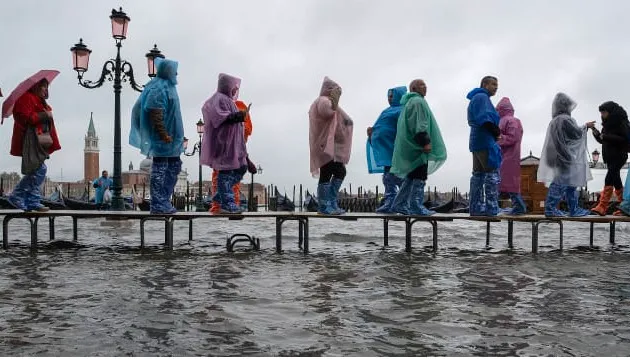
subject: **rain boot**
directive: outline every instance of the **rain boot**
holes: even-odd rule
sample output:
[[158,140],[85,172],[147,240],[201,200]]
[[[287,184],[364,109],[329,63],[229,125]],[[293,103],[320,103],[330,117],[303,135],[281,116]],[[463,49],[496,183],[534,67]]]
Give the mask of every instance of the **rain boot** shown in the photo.
[[220,213],[225,214],[240,214],[241,210],[236,205],[234,199],[234,194],[232,190],[233,183],[235,179],[234,171],[220,171],[217,180],[217,193],[213,199],[214,200],[218,200],[220,204]]
[[317,188],[317,192],[318,214],[324,214],[328,215],[333,214],[333,209],[330,204],[331,188],[330,190],[331,184],[329,183],[319,183]]
[[181,171],[182,162],[181,162],[180,158],[175,157],[173,158],[169,158],[165,179],[165,185],[167,193],[167,197],[170,208],[170,212],[174,213],[178,211],[172,204],[172,197],[174,193],[174,189],[177,183],[178,176]]
[[168,162],[162,158],[158,159],[156,156],[153,161],[150,180],[151,197],[150,212],[153,214],[168,214],[173,213],[173,208],[170,202],[169,192],[166,187],[167,181],[167,174]]
[[383,173],[383,184],[385,189],[384,196],[384,201],[382,205],[378,208],[376,210],[377,213],[390,213],[392,204],[397,193],[398,186],[399,180],[398,182],[398,177],[390,173]]
[[484,201],[484,185],[486,174],[482,172],[473,172],[470,181],[470,189],[469,212],[470,216],[485,216],[486,212]]
[[523,200],[521,195],[518,193],[511,192],[509,194],[512,206],[512,207],[503,211],[503,214],[510,215],[522,215],[526,213],[526,206]]
[[486,211],[486,216],[497,216],[499,212],[499,206],[498,202],[499,192],[500,176],[498,171],[493,171],[495,172],[487,173],[484,179],[484,184]]
[[211,205],[209,211],[210,212],[214,214],[216,214],[220,213],[220,201],[214,200],[214,196],[218,193],[217,189],[218,179],[218,175],[219,171],[213,169],[212,176],[212,193],[213,195],[211,199]]
[[618,208],[622,213],[622,215],[629,216],[630,216],[630,200],[623,200],[619,206]]
[[601,216],[606,216],[607,212],[613,192],[614,188],[613,186],[605,186],[600,195],[599,201],[597,205],[591,209],[591,211]]
[[591,213],[589,210],[579,207],[578,202],[578,198],[579,194],[576,190],[576,187],[570,186],[566,188],[566,194],[567,202],[569,209],[569,217],[580,217],[587,216]]
[[549,188],[545,202],[545,217],[565,217],[568,215],[557,208],[560,201],[565,190],[565,186],[559,185],[555,183],[552,183]]
[[[616,199],[617,203],[617,207],[619,207],[623,200],[623,195],[624,189],[623,187],[619,189],[615,189],[614,192]],[[612,214],[615,216],[622,216],[624,215],[622,211],[618,209]]]
[[338,194],[340,189],[343,182],[343,179],[333,178],[330,185],[330,192],[331,190],[330,199],[330,204],[333,210],[332,214],[339,215],[344,214],[347,212],[345,210],[340,208],[338,205]]
[[430,216],[437,213],[428,209],[424,205],[424,198],[425,180],[415,179],[412,182],[410,199],[409,204],[409,215]]
[[409,205],[412,187],[412,180],[408,178],[405,178],[398,192],[395,197],[391,206],[390,213],[396,213],[405,215],[409,215]]

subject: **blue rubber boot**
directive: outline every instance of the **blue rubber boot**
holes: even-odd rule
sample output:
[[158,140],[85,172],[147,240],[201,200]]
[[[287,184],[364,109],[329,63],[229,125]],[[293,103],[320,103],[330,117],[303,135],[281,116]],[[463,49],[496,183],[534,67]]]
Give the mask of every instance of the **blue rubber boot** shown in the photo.
[[409,208],[409,215],[430,216],[437,213],[428,209],[423,205],[424,201],[425,180],[415,179],[412,181],[411,194]]
[[500,176],[498,171],[494,171],[486,174],[484,180],[485,202],[486,216],[497,216],[499,213],[499,206],[498,202],[499,192]]
[[579,194],[575,187],[570,186],[566,188],[566,194],[567,202],[569,209],[569,217],[581,217],[590,215],[591,213],[589,210],[579,207],[578,203],[578,199]]
[[220,200],[220,213],[225,214],[239,214],[243,212],[240,207],[236,205],[234,193],[232,188],[234,183],[236,183],[237,174],[235,175],[234,171],[220,171],[217,180],[217,193]]
[[150,212],[153,214],[170,214],[175,212],[175,210],[170,202],[169,192],[166,185],[168,181],[167,176],[168,162],[164,161],[155,161],[154,159],[152,166],[150,179],[151,197]]
[[398,186],[402,181],[396,176],[390,173],[383,173],[383,184],[385,189],[384,196],[384,201],[382,205],[376,209],[376,213],[391,213],[391,207],[396,196],[398,190]]
[[630,216],[630,200],[623,200],[618,207],[619,210],[626,216]]
[[391,207],[390,213],[396,213],[405,215],[409,215],[409,204],[411,196],[412,184],[412,179],[405,178],[400,188],[400,189],[395,197]]
[[347,212],[346,211],[338,206],[338,197],[339,191],[344,180],[335,178],[331,181],[330,188],[331,193],[330,196],[330,204],[333,210],[332,214],[339,215],[344,214]]
[[566,217],[568,214],[562,211],[557,208],[560,201],[565,191],[565,186],[559,185],[555,183],[552,183],[549,188],[545,202],[545,217]]
[[333,214],[333,209],[330,204],[331,188],[331,183],[319,183],[317,189],[318,214],[324,214],[329,215]]
[[511,192],[509,195],[511,200],[512,206],[511,208],[507,208],[502,211],[503,214],[510,215],[522,215],[526,213],[526,206],[520,194]]
[[484,185],[486,174],[481,172],[473,172],[470,181],[470,188],[469,211],[470,216],[486,216],[486,211],[484,197]]
[[170,209],[169,211],[173,213],[177,212],[177,210],[172,204],[171,199],[174,193],[174,189],[177,182],[178,176],[181,171],[182,161],[178,158],[169,158],[168,165],[166,169],[165,177],[165,181],[164,185],[167,192],[166,194],[168,199],[169,199]]

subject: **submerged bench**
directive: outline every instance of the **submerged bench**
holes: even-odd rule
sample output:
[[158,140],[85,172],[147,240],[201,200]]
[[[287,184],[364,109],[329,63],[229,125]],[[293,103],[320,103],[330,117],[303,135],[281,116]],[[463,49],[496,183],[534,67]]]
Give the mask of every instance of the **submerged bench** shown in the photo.
[[[594,246],[594,224],[610,224],[609,243],[615,244],[615,223],[620,222],[630,222],[630,217],[608,216],[567,217],[551,218],[539,215],[484,217],[472,217],[467,214],[438,214],[431,216],[412,216],[370,213],[349,213],[339,216],[319,214],[315,212],[247,212],[240,214],[212,214],[208,212],[181,212],[173,214],[152,214],[148,212],[130,211],[97,211],[53,210],[46,212],[25,212],[18,210],[0,210],[0,216],[4,216],[2,223],[3,229],[3,249],[9,249],[9,223],[14,219],[27,219],[30,225],[31,249],[36,250],[38,241],[38,223],[40,219],[47,218],[49,222],[49,232],[50,240],[55,240],[55,219],[59,217],[71,217],[73,224],[73,241],[78,241],[78,219],[140,220],[140,247],[145,248],[145,222],[150,221],[161,221],[165,223],[164,242],[166,249],[173,249],[174,221],[189,221],[189,240],[193,241],[193,221],[205,219],[216,220],[222,219],[235,220],[246,220],[252,218],[270,218],[276,221],[276,252],[282,253],[282,230],[284,222],[293,221],[298,222],[298,245],[305,255],[309,252],[309,226],[311,220],[325,218],[346,221],[369,220],[381,220],[383,224],[383,246],[389,246],[389,222],[405,222],[405,252],[412,252],[412,237],[414,224],[421,222],[430,224],[432,229],[432,252],[438,252],[438,222],[467,221],[486,222],[486,246],[490,246],[490,224],[506,221],[508,225],[507,239],[509,248],[513,250],[513,226],[515,222],[532,223],[532,253],[538,253],[539,224],[550,223],[559,224],[559,248],[563,249],[563,222],[581,222],[590,224],[590,247]],[[259,248],[255,239],[245,234],[236,234],[227,240],[227,247],[230,252],[236,242],[249,240],[255,249]]]

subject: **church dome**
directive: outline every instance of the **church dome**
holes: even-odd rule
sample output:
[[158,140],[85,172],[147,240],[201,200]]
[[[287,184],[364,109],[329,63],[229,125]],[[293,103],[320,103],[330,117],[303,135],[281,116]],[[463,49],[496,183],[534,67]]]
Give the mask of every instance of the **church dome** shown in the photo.
[[152,159],[148,157],[146,158],[140,162],[139,168],[140,170],[145,172],[150,173],[152,168]]

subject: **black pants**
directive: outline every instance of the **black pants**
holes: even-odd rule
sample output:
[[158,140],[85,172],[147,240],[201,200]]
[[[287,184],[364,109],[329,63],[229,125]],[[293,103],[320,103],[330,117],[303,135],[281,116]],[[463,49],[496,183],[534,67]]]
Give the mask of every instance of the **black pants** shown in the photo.
[[328,183],[333,179],[331,178],[339,179],[343,180],[346,175],[346,169],[344,163],[331,161],[326,164],[320,168],[319,184]]
[[428,165],[425,164],[418,167],[411,172],[407,175],[407,178],[412,180],[416,179],[420,179],[421,180],[426,181],[428,177]]
[[624,163],[610,162],[612,163],[607,163],[607,171],[605,179],[605,186],[614,186],[615,189],[619,189],[623,188],[623,183],[621,179],[620,172],[621,168],[623,167]]

